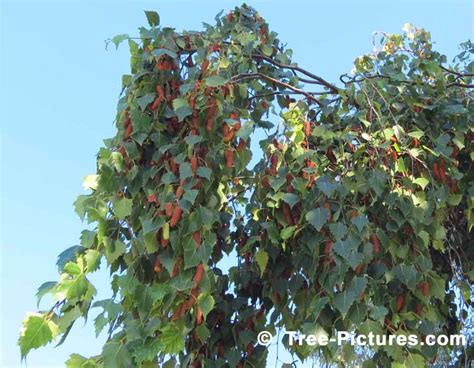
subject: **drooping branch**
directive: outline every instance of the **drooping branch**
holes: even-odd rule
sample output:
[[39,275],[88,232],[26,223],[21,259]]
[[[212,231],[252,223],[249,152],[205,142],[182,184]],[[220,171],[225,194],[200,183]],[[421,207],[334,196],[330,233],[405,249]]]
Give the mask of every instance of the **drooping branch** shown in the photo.
[[253,54],[251,58],[258,59],[263,59],[271,64],[280,68],[293,70],[301,73],[312,79],[312,81],[307,79],[302,79],[301,77],[297,76],[300,81],[307,83],[319,84],[326,87],[331,90],[331,93],[338,94],[339,92],[339,88],[320,77],[298,66],[294,65],[290,65],[282,64],[276,61],[271,58],[261,54]]
[[445,67],[441,65],[440,64],[441,69],[445,71],[450,74],[456,75],[458,78],[465,78],[474,77],[474,73],[462,73]]
[[311,92],[307,92],[299,88],[292,86],[292,85],[274,78],[269,76],[262,73],[243,73],[235,76],[231,78],[231,82],[237,82],[245,80],[250,80],[261,79],[269,81],[275,84],[279,85],[292,91],[298,94],[305,96],[309,101],[313,101],[321,107],[324,107],[324,104],[315,98],[313,96]]
[[[362,75],[351,77],[346,74],[342,74],[339,79],[345,85],[347,85],[355,83],[359,83],[365,80],[377,79],[378,78],[392,80],[394,79],[390,76],[381,74],[366,75]],[[474,84],[466,84],[458,82],[453,82],[446,85],[447,88],[454,87],[470,88],[474,88]],[[402,81],[398,80],[395,82],[408,85],[416,85],[417,83],[413,81]],[[467,74],[462,76],[469,76]]]

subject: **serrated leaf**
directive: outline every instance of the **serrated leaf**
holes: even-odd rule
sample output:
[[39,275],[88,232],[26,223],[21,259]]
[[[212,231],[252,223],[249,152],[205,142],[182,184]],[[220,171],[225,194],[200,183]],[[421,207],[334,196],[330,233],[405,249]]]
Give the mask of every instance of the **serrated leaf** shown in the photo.
[[351,219],[351,221],[357,228],[360,233],[368,223],[366,216],[359,215]]
[[111,340],[106,343],[103,347],[102,353],[104,361],[104,368],[127,368],[132,366],[130,354],[127,350],[124,344],[120,341],[115,341]]
[[327,175],[323,175],[323,176],[317,179],[316,184],[319,190],[321,190],[327,197],[331,197],[337,187],[337,184],[330,179]]
[[58,268],[59,272],[61,272],[66,264],[70,262],[76,261],[77,255],[81,253],[83,251],[83,247],[76,245],[71,247],[70,247],[65,250],[59,254],[57,260],[56,264]]
[[71,354],[69,359],[66,362],[66,368],[91,368],[98,367],[94,360],[90,359],[89,359],[78,354]]
[[136,102],[142,111],[144,111],[148,105],[154,101],[156,96],[155,93],[150,93],[137,98],[136,97]]
[[89,197],[89,195],[79,195],[76,199],[73,204],[74,205],[74,209],[76,213],[80,218],[83,221],[85,217],[86,213],[86,210],[85,203]]
[[126,217],[131,215],[133,200],[128,198],[123,197],[119,199],[114,201],[113,205],[113,209],[115,214],[118,219],[123,219]]
[[36,294],[37,300],[37,307],[39,307],[40,302],[43,297],[47,294],[52,292],[55,288],[57,284],[57,282],[49,281],[51,282],[46,282],[41,285],[38,289]]
[[392,271],[399,280],[407,286],[410,290],[414,290],[416,286],[417,277],[417,273],[416,269],[414,265],[410,265],[400,264],[394,267]]
[[199,190],[191,189],[185,192],[183,196],[183,199],[189,202],[194,205],[194,203],[199,192]]
[[192,113],[192,109],[188,102],[188,100],[184,98],[177,98],[173,100],[173,109],[177,116],[179,121],[183,121],[186,117],[191,115]]
[[345,237],[347,233],[347,227],[344,223],[340,222],[336,222],[338,223],[333,223],[329,224],[329,228],[336,240],[339,240]]
[[160,56],[166,55],[174,59],[177,58],[177,54],[174,52],[170,50],[163,48],[158,48],[153,50],[152,50],[151,54],[157,58],[162,57]]
[[123,41],[128,39],[129,37],[129,35],[127,34],[121,34],[114,36],[111,40],[111,41],[115,46],[117,50],[118,48],[118,47]]
[[325,208],[318,208],[312,210],[306,214],[306,219],[316,230],[320,231],[324,225],[325,223],[326,225],[329,213],[329,211]]
[[212,172],[213,171],[209,168],[204,166],[199,166],[197,170],[197,175],[200,177],[205,178],[209,180],[211,176]]
[[81,273],[81,269],[79,265],[77,263],[73,262],[68,262],[64,265],[63,270],[63,271],[71,275],[78,275]]
[[83,183],[82,185],[84,189],[90,189],[95,190],[97,189],[99,176],[96,174],[90,174],[92,175],[88,175],[84,178]]
[[254,125],[255,125],[253,121],[246,121],[238,131],[237,130],[236,136],[241,138],[245,140],[249,140],[248,139],[254,130]]
[[108,262],[110,264],[114,263],[120,256],[124,254],[126,249],[126,245],[120,240],[113,240],[109,238],[105,238],[107,239],[104,239],[105,249],[105,255]]
[[177,354],[184,350],[186,338],[185,340],[185,334],[188,331],[182,331],[177,325],[173,324],[167,324],[163,329],[162,327],[159,337],[162,343],[163,349],[162,348],[163,353],[168,354]]
[[291,209],[297,202],[298,204],[299,199],[298,195],[297,195],[293,193],[284,193],[281,198],[283,201],[287,203],[290,207]]
[[374,306],[371,311],[370,314],[370,316],[373,320],[381,322],[383,321],[385,317],[388,313],[389,312],[387,308],[383,306]]
[[201,310],[204,317],[205,319],[210,311],[211,312],[214,307],[215,303],[214,299],[211,295],[207,295],[201,294],[198,298],[198,304]]
[[20,332],[20,337],[18,341],[20,348],[22,360],[27,355],[30,350],[38,348],[45,345],[53,340],[58,334],[59,330],[56,324],[45,315],[37,313],[32,313],[27,315],[22,324],[22,328]]
[[185,179],[193,176],[192,170],[191,166],[189,162],[183,162],[179,167],[179,175],[181,180],[183,180]]
[[184,260],[185,270],[196,266],[200,263],[206,261],[210,256],[212,252],[212,247],[216,240],[215,236],[216,235],[212,233],[207,236],[199,247],[196,244],[192,237],[188,237],[186,241],[183,242],[184,254]]
[[335,295],[334,300],[334,304],[336,307],[341,313],[344,317],[346,315],[350,307],[354,301],[355,299],[355,294],[347,290],[344,291],[339,293]]
[[95,249],[88,249],[84,254],[84,259],[86,263],[86,268],[88,273],[93,272],[99,268],[100,262],[101,253]]

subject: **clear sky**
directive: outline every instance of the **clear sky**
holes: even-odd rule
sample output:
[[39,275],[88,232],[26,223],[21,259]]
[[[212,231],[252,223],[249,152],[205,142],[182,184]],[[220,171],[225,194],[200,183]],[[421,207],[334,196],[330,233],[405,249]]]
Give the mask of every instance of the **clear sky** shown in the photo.
[[[104,40],[120,33],[137,34],[137,28],[146,22],[143,10],[158,10],[162,25],[199,30],[203,21],[212,23],[215,14],[222,9],[228,10],[239,3],[235,1],[70,1],[11,1],[1,2],[1,205],[1,260],[0,367],[20,367],[20,356],[16,342],[21,321],[25,313],[36,309],[36,289],[43,281],[57,280],[56,257],[63,249],[76,244],[83,225],[73,211],[72,203],[77,195],[84,193],[81,184],[84,176],[95,171],[95,155],[104,139],[113,135],[115,108],[121,85],[121,75],[128,72],[128,51],[125,45],[117,51],[112,47],[106,52]],[[330,80],[336,81],[339,75],[350,71],[354,57],[371,50],[371,35],[373,31],[400,32],[404,23],[410,22],[430,30],[439,50],[453,58],[459,43],[473,37],[473,6],[471,1],[289,1],[249,1],[280,35],[281,40],[294,50],[294,58],[301,65]],[[99,353],[105,336],[95,339],[92,320],[85,327],[79,322],[73,329],[66,343],[55,349],[51,346],[30,353],[27,367],[62,367],[69,354],[76,352],[87,356]],[[106,269],[92,276],[99,290],[98,298],[105,298],[110,295]]]

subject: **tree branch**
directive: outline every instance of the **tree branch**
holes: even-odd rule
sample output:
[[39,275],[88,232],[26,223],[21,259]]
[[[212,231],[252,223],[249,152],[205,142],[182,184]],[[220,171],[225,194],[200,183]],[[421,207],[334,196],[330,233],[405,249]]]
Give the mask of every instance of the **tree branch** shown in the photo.
[[258,54],[253,54],[251,58],[258,59],[262,59],[280,68],[290,69],[301,73],[314,80],[314,81],[310,82],[307,80],[302,80],[299,76],[298,78],[302,81],[308,83],[313,83],[322,85],[326,87],[332,91],[332,93],[338,94],[339,90],[336,86],[328,82],[322,78],[302,68],[295,65],[287,65],[279,63],[271,58],[264,55]]
[[298,94],[304,95],[307,99],[313,101],[319,105],[320,107],[324,107],[324,104],[323,104],[309,93],[303,90],[293,86],[287,83],[266,75],[262,73],[244,73],[235,76],[231,78],[231,82],[236,82],[244,80],[255,79],[261,79],[266,80],[286,88]]

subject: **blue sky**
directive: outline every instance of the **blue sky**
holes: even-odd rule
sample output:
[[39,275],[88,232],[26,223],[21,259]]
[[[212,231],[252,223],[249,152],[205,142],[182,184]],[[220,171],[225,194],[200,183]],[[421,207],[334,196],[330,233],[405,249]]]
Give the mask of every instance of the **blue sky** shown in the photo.
[[[221,0],[217,1],[87,1],[81,2],[1,1],[1,200],[1,260],[0,367],[20,367],[19,351],[16,342],[21,321],[25,313],[36,309],[36,289],[43,281],[56,280],[56,256],[64,249],[77,243],[83,225],[73,211],[72,204],[76,196],[83,193],[82,178],[95,170],[95,155],[104,139],[114,134],[115,107],[121,84],[121,75],[128,72],[128,56],[126,47],[106,50],[104,40],[120,33],[137,34],[136,28],[146,23],[143,10],[158,10],[162,25],[198,30],[202,21],[212,23],[215,14],[222,9],[227,10],[240,3]],[[350,71],[354,57],[371,50],[371,35],[373,31],[400,32],[404,23],[410,22],[430,30],[439,50],[452,57],[456,54],[458,44],[473,36],[473,6],[471,1],[249,1],[280,35],[281,40],[294,50],[294,58],[299,64],[332,81],[336,81],[339,75]],[[91,319],[85,328],[80,322],[73,329],[66,343],[55,349],[51,346],[32,352],[28,358],[28,367],[62,367],[72,351],[87,355],[99,354],[104,336],[96,340]],[[92,276],[99,291],[98,298],[106,298],[110,293],[105,269]]]

